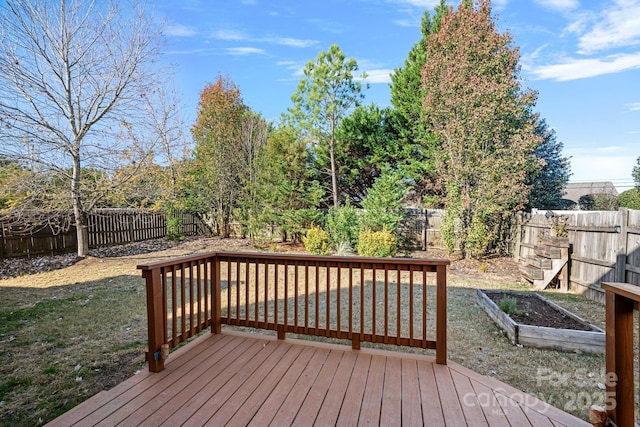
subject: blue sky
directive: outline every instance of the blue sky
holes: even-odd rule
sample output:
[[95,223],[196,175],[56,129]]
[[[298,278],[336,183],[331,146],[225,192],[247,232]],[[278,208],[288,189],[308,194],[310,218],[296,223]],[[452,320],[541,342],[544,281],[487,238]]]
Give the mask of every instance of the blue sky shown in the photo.
[[[167,21],[166,61],[175,66],[175,85],[183,95],[184,114],[189,124],[195,119],[199,93],[207,83],[215,81],[219,74],[230,77],[240,88],[245,103],[268,119],[276,121],[291,104],[291,98],[302,75],[303,66],[332,44],[338,44],[348,57],[354,57],[362,70],[369,74],[365,102],[386,106],[390,104],[389,74],[403,63],[411,47],[420,37],[420,20],[425,10],[432,11],[438,0],[225,0],[181,0],[158,0],[155,14]],[[564,143],[564,154],[572,157],[572,182],[612,181],[621,192],[632,187],[631,171],[640,153],[640,0],[493,0],[493,11],[501,31],[509,31],[514,37],[514,45],[520,47],[523,85],[539,92],[536,110],[556,132],[558,140]]]

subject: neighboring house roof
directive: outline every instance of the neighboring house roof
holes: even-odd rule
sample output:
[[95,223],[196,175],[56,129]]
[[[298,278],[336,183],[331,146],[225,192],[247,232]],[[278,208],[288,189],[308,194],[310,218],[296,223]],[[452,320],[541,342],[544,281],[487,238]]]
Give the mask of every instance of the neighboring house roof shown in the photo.
[[580,198],[580,197],[591,194],[609,194],[615,196],[619,195],[613,183],[606,181],[604,182],[592,182],[570,183],[567,184],[563,198],[572,201],[577,204]]

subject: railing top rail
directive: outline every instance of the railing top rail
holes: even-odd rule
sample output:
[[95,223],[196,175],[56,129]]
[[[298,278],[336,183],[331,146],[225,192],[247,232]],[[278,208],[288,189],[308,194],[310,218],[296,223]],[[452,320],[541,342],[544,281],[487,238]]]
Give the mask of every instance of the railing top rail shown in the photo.
[[302,262],[307,261],[319,263],[348,264],[405,265],[428,266],[445,266],[450,265],[450,261],[446,259],[432,258],[380,258],[353,256],[337,256],[315,255],[293,254],[285,254],[250,252],[237,252],[215,251],[187,256],[168,260],[142,264],[136,266],[140,270],[150,270],[168,266],[217,257],[230,258],[247,258],[273,261],[271,260],[296,262],[294,261]]
[[625,283],[607,282],[601,283],[601,287],[606,290],[622,296],[636,302],[640,302],[640,287],[638,286]]

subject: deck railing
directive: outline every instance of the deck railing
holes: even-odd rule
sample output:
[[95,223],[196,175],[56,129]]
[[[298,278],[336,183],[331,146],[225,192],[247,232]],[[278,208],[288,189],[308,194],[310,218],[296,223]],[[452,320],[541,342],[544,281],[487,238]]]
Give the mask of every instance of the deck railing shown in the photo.
[[[446,268],[450,261],[433,259],[340,257],[252,253],[215,252],[148,264],[138,265],[146,281],[149,336],[148,358],[150,371],[157,372],[163,369],[167,351],[209,327],[212,333],[220,333],[222,324],[277,331],[278,339],[284,339],[286,333],[291,333],[351,340],[353,349],[359,349],[362,341],[422,348],[435,349],[437,363],[446,364]],[[435,311],[426,308],[435,304]]]
[[606,370],[607,374],[606,383],[607,390],[606,411],[611,420],[619,427],[634,426],[634,330],[633,326],[634,318],[634,310],[639,310],[640,300],[640,287],[624,283],[601,283],[602,288],[606,291]]

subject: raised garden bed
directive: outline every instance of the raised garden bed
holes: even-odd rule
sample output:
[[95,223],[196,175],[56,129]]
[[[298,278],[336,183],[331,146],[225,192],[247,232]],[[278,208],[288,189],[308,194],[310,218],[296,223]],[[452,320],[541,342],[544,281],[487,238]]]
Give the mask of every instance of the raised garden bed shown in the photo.
[[[588,323],[579,317],[554,303],[532,292],[503,291],[491,290],[477,290],[477,297],[480,305],[497,325],[503,329],[513,344],[531,347],[544,348],[569,351],[580,351],[600,353],[605,352],[605,332],[601,329]],[[515,310],[508,314],[498,307],[503,298],[515,298],[516,302]]]

